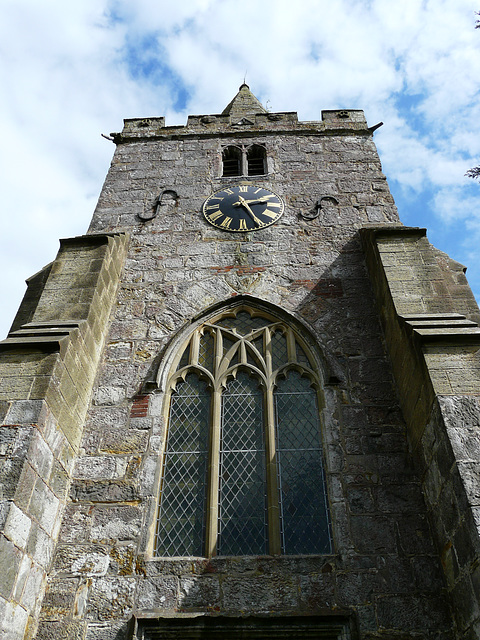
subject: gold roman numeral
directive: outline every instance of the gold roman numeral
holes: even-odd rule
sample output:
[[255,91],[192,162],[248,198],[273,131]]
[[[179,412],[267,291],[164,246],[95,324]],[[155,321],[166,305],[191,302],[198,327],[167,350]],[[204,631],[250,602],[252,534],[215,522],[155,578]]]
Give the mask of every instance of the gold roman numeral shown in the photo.
[[247,227],[245,219],[241,218],[239,221],[239,230],[248,230]]
[[248,185],[244,186],[239,186],[239,192],[242,193],[247,193],[248,191]]
[[221,227],[229,229],[232,221],[232,218],[227,216],[220,224]]
[[216,212],[208,215],[209,220],[214,221],[218,219],[220,217],[224,215],[223,212],[219,211]]
[[215,205],[210,205],[206,207],[206,210],[218,210],[220,205],[218,204],[213,204]]
[[228,194],[233,195],[234,193],[232,189],[227,188],[227,189],[224,190],[224,192]]
[[278,212],[273,212],[266,209],[260,214],[270,218],[273,219],[277,218],[278,214]]

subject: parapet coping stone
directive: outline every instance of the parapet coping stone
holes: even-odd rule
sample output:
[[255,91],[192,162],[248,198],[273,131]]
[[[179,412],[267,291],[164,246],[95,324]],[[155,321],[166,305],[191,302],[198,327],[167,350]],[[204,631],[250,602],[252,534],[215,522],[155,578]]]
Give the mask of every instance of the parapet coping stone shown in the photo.
[[424,343],[431,342],[463,346],[467,344],[473,345],[480,344],[480,328],[476,322],[467,319],[464,315],[456,313],[427,313],[423,314],[399,314],[399,316],[420,340]]

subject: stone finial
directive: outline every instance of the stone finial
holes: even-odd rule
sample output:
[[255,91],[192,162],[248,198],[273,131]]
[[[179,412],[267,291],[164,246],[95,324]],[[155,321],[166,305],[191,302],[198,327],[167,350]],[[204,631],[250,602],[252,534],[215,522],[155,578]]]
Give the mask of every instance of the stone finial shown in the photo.
[[231,120],[239,120],[246,116],[258,113],[265,113],[266,110],[250,90],[249,86],[247,84],[243,83],[240,87],[238,92],[231,102],[227,106],[223,111],[221,115],[229,115]]

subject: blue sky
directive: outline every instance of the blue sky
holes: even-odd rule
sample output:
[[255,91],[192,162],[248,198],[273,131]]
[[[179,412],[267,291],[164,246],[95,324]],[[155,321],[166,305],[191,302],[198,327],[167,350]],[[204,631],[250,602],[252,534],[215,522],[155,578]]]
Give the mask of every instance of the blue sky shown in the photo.
[[363,108],[370,125],[385,122],[375,136],[383,166],[404,224],[427,227],[430,241],[468,267],[467,275],[478,300],[480,296],[480,185],[464,176],[466,169],[480,163],[480,31],[473,28],[480,3],[468,0],[403,0],[395,3],[382,0],[300,0],[293,11],[291,0],[187,0],[135,0],[2,0],[2,20],[0,24],[0,63],[2,139],[0,161],[1,212],[0,293],[4,310],[0,318],[0,338],[6,334],[24,291],[24,280],[55,258],[59,238],[85,233],[115,147],[100,135],[121,130],[123,118],[165,115],[169,124],[184,124],[188,114],[219,113],[235,94],[244,77],[259,100],[273,111],[297,111],[301,120],[319,120],[322,108]]

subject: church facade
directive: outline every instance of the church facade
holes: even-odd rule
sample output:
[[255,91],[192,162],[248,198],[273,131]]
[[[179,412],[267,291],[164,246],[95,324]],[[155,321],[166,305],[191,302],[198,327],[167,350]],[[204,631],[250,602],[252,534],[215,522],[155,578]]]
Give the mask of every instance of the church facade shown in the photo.
[[424,229],[402,226],[373,142],[373,131],[360,110],[323,111],[321,121],[299,122],[296,113],[268,113],[244,84],[222,114],[190,116],[185,126],[167,127],[163,118],[127,119],[122,133],[112,134],[116,150],[87,235],[62,240],[56,260],[32,277],[8,337],[0,345],[1,538],[0,612],[5,640],[108,640],[186,638],[306,637],[348,640],[399,639],[468,640],[480,637],[479,525],[480,521],[480,313],[461,266],[429,243]]

